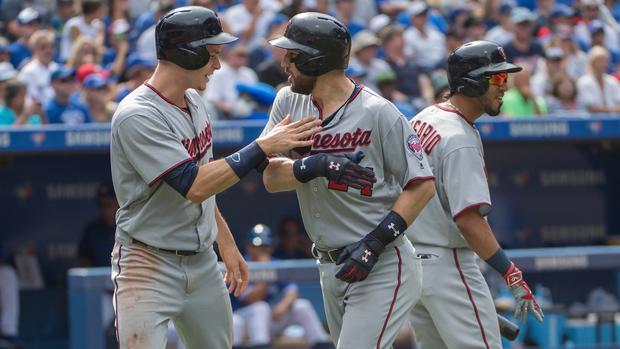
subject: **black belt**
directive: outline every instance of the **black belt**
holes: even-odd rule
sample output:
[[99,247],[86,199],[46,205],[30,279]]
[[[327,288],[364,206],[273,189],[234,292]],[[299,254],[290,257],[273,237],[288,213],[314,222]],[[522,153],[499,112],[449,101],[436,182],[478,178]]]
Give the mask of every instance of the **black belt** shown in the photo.
[[172,250],[155,247],[147,244],[141,241],[132,238],[132,243],[139,245],[151,250],[160,251],[174,254],[180,256],[192,256],[197,254],[200,252],[189,250]]
[[319,262],[324,263],[332,263],[336,262],[340,254],[344,251],[344,247],[342,248],[327,250],[322,250],[313,245],[312,248],[312,253],[315,258],[319,260]]

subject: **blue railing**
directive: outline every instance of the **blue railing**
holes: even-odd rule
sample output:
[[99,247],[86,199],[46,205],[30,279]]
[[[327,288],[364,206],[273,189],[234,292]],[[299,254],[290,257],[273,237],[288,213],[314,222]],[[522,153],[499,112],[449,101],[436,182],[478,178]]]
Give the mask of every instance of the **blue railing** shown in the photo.
[[[543,140],[578,140],[620,138],[620,116],[609,115],[586,118],[574,118],[544,117],[526,120],[512,120],[484,118],[476,123],[484,141],[520,141]],[[64,152],[85,151],[108,151],[110,140],[110,124],[85,124],[72,126],[62,125],[28,126],[18,127],[6,127],[0,128],[0,153]],[[214,143],[216,147],[240,147],[255,139],[262,131],[265,121],[257,120],[248,120],[244,121],[218,121],[214,123]]]

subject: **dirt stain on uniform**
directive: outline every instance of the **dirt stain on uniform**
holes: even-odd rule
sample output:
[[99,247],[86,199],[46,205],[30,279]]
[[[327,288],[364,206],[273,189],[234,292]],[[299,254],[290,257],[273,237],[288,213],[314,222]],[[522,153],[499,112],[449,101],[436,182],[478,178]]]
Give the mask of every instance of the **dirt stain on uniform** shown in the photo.
[[127,338],[126,345],[127,349],[135,349],[140,348],[145,339],[145,337],[143,333],[134,332],[132,335]]

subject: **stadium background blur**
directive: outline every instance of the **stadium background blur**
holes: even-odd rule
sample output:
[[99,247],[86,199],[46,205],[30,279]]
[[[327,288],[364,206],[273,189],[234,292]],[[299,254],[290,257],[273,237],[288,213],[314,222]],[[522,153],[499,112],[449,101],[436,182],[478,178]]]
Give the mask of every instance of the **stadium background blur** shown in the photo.
[[[620,241],[620,161],[620,1],[608,0],[438,0],[434,1],[380,0],[158,0],[73,1],[69,0],[0,0],[0,229],[0,290],[16,275],[19,281],[18,327],[2,317],[0,338],[17,339],[26,348],[68,348],[70,333],[67,275],[69,267],[108,266],[113,230],[110,216],[116,205],[109,182],[109,122],[118,101],[147,79],[155,65],[154,25],[160,16],[173,8],[185,5],[205,6],[217,10],[226,29],[242,39],[225,49],[222,68],[211,78],[203,97],[218,120],[214,133],[216,157],[226,156],[258,135],[277,91],[288,78],[278,65],[283,53],[267,45],[267,40],[282,33],[291,15],[311,9],[332,14],[348,26],[354,38],[347,75],[372,88],[394,103],[408,119],[424,107],[440,100],[447,89],[445,60],[451,50],[468,41],[486,38],[503,44],[508,58],[527,69],[511,78],[500,119],[482,119],[478,124],[486,149],[486,161],[494,208],[489,218],[504,248],[529,250],[536,259],[526,276],[550,313],[568,321],[559,328],[547,329],[563,347],[594,347],[595,342],[620,345],[620,325],[598,325],[604,314],[617,312],[620,289],[620,254],[594,248],[567,258],[558,257],[564,247],[617,245]],[[242,247],[244,233],[256,223],[264,223],[278,230],[281,258],[309,258],[307,242],[293,192],[268,196],[256,174],[219,196],[218,201]],[[501,307],[505,293],[492,277],[488,279]],[[534,335],[520,341],[549,348]],[[593,255],[604,251],[604,263],[593,263]],[[575,330],[570,323],[587,324]]]

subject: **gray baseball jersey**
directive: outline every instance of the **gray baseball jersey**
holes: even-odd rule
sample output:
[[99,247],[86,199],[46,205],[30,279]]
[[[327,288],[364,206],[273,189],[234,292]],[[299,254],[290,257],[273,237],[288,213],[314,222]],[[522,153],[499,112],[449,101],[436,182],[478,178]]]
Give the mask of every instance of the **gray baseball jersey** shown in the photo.
[[436,178],[436,195],[425,207],[408,232],[408,236],[414,244],[420,243],[428,245],[455,248],[468,246],[454,221],[455,217],[468,208],[478,206],[481,214],[485,215],[489,213],[491,206],[490,194],[486,177],[483,149],[479,133],[474,125],[469,124],[464,118],[440,105],[435,105],[425,109],[410,121],[420,139],[421,145]]
[[186,161],[196,161],[198,165],[204,164],[213,158],[212,145],[212,123],[201,96],[195,91],[190,89],[185,93],[188,109],[183,110],[170,102],[149,86],[145,84],[136,89],[120,103],[112,119],[111,142],[111,169],[113,182],[120,207],[117,213],[117,238],[125,242],[134,238],[155,247],[174,250],[190,250],[201,251],[211,246],[215,238],[217,229],[214,216],[215,195],[199,204],[194,204],[161,180],[164,175]]
[[[368,88],[359,87],[350,98],[348,102],[319,133],[313,136],[314,142],[310,152],[346,153],[360,150],[364,151],[365,157],[360,164],[374,170],[377,180],[374,186],[356,190],[334,183],[330,183],[324,178],[315,178],[296,190],[305,227],[310,237],[319,248],[326,249],[338,248],[356,242],[377,226],[383,220],[406,185],[412,181],[434,178],[422,151],[418,138],[400,112],[390,103]],[[313,102],[312,97],[291,92],[289,86],[280,90],[273,105],[269,120],[262,134],[269,131],[288,114],[296,121],[311,115],[323,117],[320,108]]]
[[478,131],[459,112],[444,105],[437,105],[426,108],[410,121],[419,136],[422,148],[435,175],[436,195],[426,206],[407,233],[408,237],[415,244],[418,257],[422,258],[423,274],[423,287],[420,300],[413,309],[411,318],[417,341],[421,349],[446,349],[450,348],[469,349],[501,349],[499,329],[495,307],[488,287],[476,262],[476,256],[461,234],[454,219],[467,208],[476,207],[483,216],[490,212],[491,202],[485,172],[483,148]]
[[[341,153],[363,150],[366,155],[361,164],[374,170],[377,180],[373,186],[357,190],[319,178],[310,181],[296,190],[306,230],[313,241],[320,249],[329,250],[339,248],[357,242],[380,223],[408,183],[433,177],[420,145],[418,138],[405,119],[392,104],[369,89],[358,86],[344,106],[326,121],[322,131],[313,136],[312,153],[322,152]],[[419,260],[414,257],[415,250],[409,241],[401,236],[391,243],[381,255],[378,262],[364,281],[350,284],[336,278],[336,274],[341,266],[331,262],[318,262],[326,316],[331,336],[338,349],[379,348],[389,348],[413,305],[419,300],[422,287],[422,272]],[[314,103],[311,97],[291,92],[288,86],[279,91],[273,106],[268,124],[263,132],[267,132],[289,113],[294,121],[313,114],[323,118],[321,109]]]

